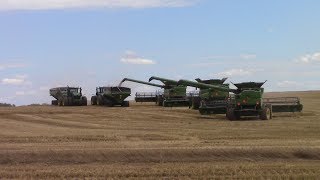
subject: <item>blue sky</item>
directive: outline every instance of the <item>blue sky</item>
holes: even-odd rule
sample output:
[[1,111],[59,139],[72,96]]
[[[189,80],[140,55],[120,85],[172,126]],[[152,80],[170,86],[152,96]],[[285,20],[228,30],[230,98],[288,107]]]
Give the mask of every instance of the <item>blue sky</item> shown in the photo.
[[[245,0],[241,1],[225,0],[99,0],[92,1],[86,0],[45,0],[41,1],[31,0],[0,1],[0,102],[14,103],[19,105],[24,104],[50,102],[48,88],[61,85],[82,86],[87,96],[91,96],[94,92],[96,86],[109,85],[117,85],[122,78],[127,77],[145,80],[154,75],[175,79],[184,79],[229,77],[229,81],[235,82],[268,80],[265,86],[267,91],[308,90],[320,90],[320,20],[320,1],[312,0],[299,1],[295,0],[271,0],[267,1]],[[153,88],[130,83],[125,83],[135,91],[153,91]]]

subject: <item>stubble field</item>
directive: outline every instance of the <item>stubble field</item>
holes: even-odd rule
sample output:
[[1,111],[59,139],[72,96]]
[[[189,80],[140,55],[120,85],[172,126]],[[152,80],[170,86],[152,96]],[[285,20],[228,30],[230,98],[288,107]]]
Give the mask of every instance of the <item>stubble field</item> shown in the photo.
[[211,116],[202,116],[196,111],[185,108],[165,108],[156,106],[152,104],[133,104],[128,108],[92,107],[34,107],[0,108],[0,178],[29,178],[44,179],[67,178],[102,178],[117,179],[121,178],[144,179],[164,178],[177,179],[229,178],[270,178],[317,179],[320,175],[320,91],[311,92],[272,93],[267,96],[300,96],[305,107],[303,113],[291,113],[275,114],[274,118],[268,121],[252,120],[229,122],[223,115]]

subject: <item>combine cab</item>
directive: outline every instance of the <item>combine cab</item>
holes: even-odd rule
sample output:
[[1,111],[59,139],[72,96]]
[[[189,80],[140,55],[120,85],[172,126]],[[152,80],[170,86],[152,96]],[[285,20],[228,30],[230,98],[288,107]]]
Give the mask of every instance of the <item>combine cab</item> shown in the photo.
[[87,106],[87,99],[86,97],[82,95],[82,90],[81,88],[71,87],[60,87],[56,88],[53,88],[49,90],[50,95],[57,99],[52,101],[52,105],[65,106]]
[[97,87],[96,90],[96,95],[91,97],[91,105],[106,106],[111,107],[116,106],[129,107],[129,101],[125,101],[125,99],[131,95],[131,90],[130,88],[122,87]]

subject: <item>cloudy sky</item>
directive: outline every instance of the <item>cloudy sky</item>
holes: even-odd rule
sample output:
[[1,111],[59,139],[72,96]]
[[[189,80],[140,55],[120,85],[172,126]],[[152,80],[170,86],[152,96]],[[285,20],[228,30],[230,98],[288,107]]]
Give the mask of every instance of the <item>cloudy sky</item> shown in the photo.
[[[82,86],[86,95],[91,96],[94,92],[96,86],[109,85],[117,85],[123,77],[127,77],[146,80],[153,75],[176,79],[214,78],[229,77],[229,81],[235,82],[268,80],[265,86],[267,91],[308,90],[315,90],[320,89],[320,1],[312,0],[271,0],[267,1],[247,0],[240,1],[230,0],[46,0],[0,0],[0,102],[14,103],[19,105],[34,103],[44,103],[52,101],[48,93],[48,88],[56,86]],[[132,87],[134,91],[153,91],[153,88],[130,83],[123,84]]]

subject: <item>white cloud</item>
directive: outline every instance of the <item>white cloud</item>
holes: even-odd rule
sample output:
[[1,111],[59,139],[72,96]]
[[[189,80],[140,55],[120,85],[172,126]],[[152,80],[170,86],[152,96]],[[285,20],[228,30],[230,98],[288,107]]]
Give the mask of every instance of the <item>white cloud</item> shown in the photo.
[[18,91],[15,93],[17,97],[18,96],[24,96],[35,95],[37,92],[35,90],[31,90],[29,91]]
[[222,72],[215,74],[215,76],[222,77],[228,77],[243,76],[253,75],[255,72],[260,71],[262,70],[250,69],[245,69],[239,68],[241,69],[232,69]]
[[4,70],[14,68],[22,68],[26,66],[25,64],[19,63],[10,63],[8,64],[0,64],[0,70]]
[[253,54],[241,54],[240,57],[242,59],[248,60],[251,59],[256,59],[257,55]]
[[126,51],[125,56],[119,60],[123,63],[128,64],[147,65],[157,64],[156,63],[156,62],[152,60],[139,57],[134,51]]
[[35,10],[58,9],[66,9],[70,8],[72,9],[79,8],[83,9],[84,8],[144,8],[167,7],[182,7],[191,5],[195,4],[198,0],[0,0],[0,10]]
[[320,52],[318,52],[311,54],[307,54],[301,57],[297,60],[295,61],[298,62],[307,64],[312,63],[320,62]]
[[49,91],[50,88],[47,86],[42,86],[38,89],[41,91]]
[[18,86],[23,85],[29,85],[32,83],[29,81],[27,81],[27,75],[17,75],[13,78],[3,78],[1,81],[2,84],[7,85],[14,85]]

